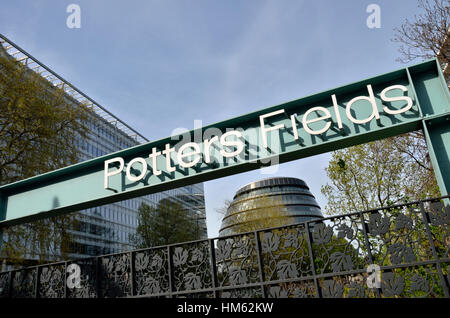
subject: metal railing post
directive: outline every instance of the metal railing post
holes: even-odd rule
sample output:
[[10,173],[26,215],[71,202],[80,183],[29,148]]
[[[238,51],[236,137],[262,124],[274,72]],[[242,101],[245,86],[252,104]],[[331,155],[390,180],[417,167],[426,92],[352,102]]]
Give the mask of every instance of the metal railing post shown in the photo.
[[38,266],[36,268],[35,280],[34,293],[34,298],[39,298],[39,278],[41,270],[39,269],[42,267]]
[[[374,264],[374,259],[371,251],[371,247],[370,242],[368,236],[368,228],[364,218],[364,214],[361,212],[360,211],[359,215],[362,228],[363,232],[365,247],[366,245],[368,256],[369,256],[370,264]],[[381,298],[380,291],[377,287],[375,290],[375,294],[377,298]]]
[[134,260],[135,253],[131,252],[130,253],[130,282],[131,296],[134,296],[135,294],[135,272],[134,268],[135,262],[135,258]]
[[12,298],[13,279],[13,273],[15,272],[11,271],[10,270],[8,277],[8,293],[7,298]]
[[103,298],[103,296],[101,292],[101,285],[100,281],[101,271],[101,257],[97,256],[95,258],[95,274],[96,278],[95,283],[97,298]]
[[174,291],[173,280],[173,263],[172,259],[171,250],[170,246],[167,246],[168,260],[168,276],[169,290],[168,297],[171,298],[172,298],[172,292]]
[[438,273],[444,292],[445,296],[448,298],[450,297],[449,288],[449,286],[445,279],[445,278],[442,273],[442,268],[439,261],[439,258],[436,251],[432,234],[429,225],[430,222],[428,214],[425,210],[424,207],[424,201],[420,202],[420,208],[427,235],[434,260],[435,261],[434,265],[436,266]]
[[212,284],[214,292],[214,298],[218,298],[217,283],[218,285],[217,274],[216,261],[215,252],[214,239],[209,239],[210,260],[211,266],[210,264],[210,268],[212,275]]
[[68,298],[68,292],[67,275],[67,263],[69,262],[64,262],[64,272],[62,276],[63,277],[64,291],[64,296],[62,297],[67,298]]
[[266,290],[264,286],[265,278],[264,266],[262,256],[261,242],[259,238],[259,231],[254,231],[255,239],[257,254],[258,261],[259,275],[261,286],[261,291],[263,298],[267,298],[267,295]]
[[320,287],[318,282],[314,259],[314,255],[312,245],[313,239],[312,241],[311,232],[309,226],[310,222],[305,222],[306,240],[308,247],[309,256],[311,261],[311,267],[313,274],[314,285],[316,290],[316,298],[322,298],[322,295]]

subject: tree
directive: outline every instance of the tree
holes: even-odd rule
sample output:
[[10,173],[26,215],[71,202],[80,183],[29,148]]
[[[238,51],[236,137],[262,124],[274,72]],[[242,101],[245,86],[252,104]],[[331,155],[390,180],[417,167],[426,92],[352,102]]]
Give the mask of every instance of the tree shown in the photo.
[[[86,138],[87,134],[85,123],[89,113],[84,105],[72,101],[62,88],[55,86],[39,75],[1,51],[0,52],[0,184],[6,184],[73,164],[79,160],[79,152],[76,145],[80,139]],[[65,258],[71,241],[70,228],[75,226],[76,221],[73,214],[38,221],[3,229],[2,257],[10,263],[23,263],[25,259],[36,258],[41,262],[46,262],[60,258]]]
[[70,250],[70,246],[73,239],[70,230],[76,228],[77,220],[71,215],[65,215],[57,217],[31,222],[21,225],[14,226],[4,229],[3,233],[2,258],[8,263],[12,265],[32,265],[36,262],[41,264],[60,259],[67,259],[67,255]]
[[[326,169],[330,182],[322,187],[322,192],[328,200],[326,214],[342,214],[379,207],[383,207],[402,202],[428,197],[439,196],[439,191],[431,164],[423,131],[417,131],[410,133],[357,146],[333,152],[331,161]],[[438,0],[427,1],[419,0],[418,5],[423,11],[412,20],[406,19],[400,27],[394,29],[395,35],[393,41],[400,44],[399,50],[401,54],[398,60],[405,63],[418,59],[437,57],[444,70],[447,82],[449,81],[449,66],[450,7],[448,1]]]
[[190,215],[189,211],[180,203],[168,198],[159,201],[157,205],[152,206],[142,203],[138,211],[138,225],[135,234],[130,235],[130,242],[138,248],[145,248],[165,245],[194,240],[198,239],[198,223],[196,218]]
[[327,214],[344,214],[379,207],[384,207],[399,203],[432,196],[438,196],[439,192],[426,149],[426,144],[420,132],[402,135],[398,137],[390,138],[351,147],[333,152],[332,157],[326,170],[330,182],[323,186],[321,191],[329,201],[325,209]]
[[88,110],[83,105],[71,103],[63,89],[56,87],[23,65],[8,58],[0,56],[0,184],[9,183],[70,165],[78,161],[79,153],[76,145],[80,138],[86,138],[86,129],[84,123],[87,118]]
[[436,57],[440,63],[444,70],[444,74],[448,83],[450,78],[450,68],[448,64],[450,61],[450,5],[448,0],[431,0],[429,1],[419,0],[418,5],[423,11],[420,15],[415,15],[413,20],[406,19],[400,27],[394,29],[395,33],[393,41],[400,44],[399,51],[402,55],[397,59],[403,63],[408,63],[417,59],[427,59]]

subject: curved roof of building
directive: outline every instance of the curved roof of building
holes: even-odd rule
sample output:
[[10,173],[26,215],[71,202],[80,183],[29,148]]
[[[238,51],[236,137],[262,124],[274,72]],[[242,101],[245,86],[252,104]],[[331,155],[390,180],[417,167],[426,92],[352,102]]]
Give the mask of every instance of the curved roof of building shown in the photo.
[[[297,178],[289,177],[271,177],[249,183],[238,189],[223,219],[219,233],[221,236],[239,233],[248,226],[255,227],[256,224],[250,225],[259,220],[267,220],[258,226],[270,227],[272,220],[283,218],[283,225],[298,223],[323,217],[319,206],[305,181]],[[275,216],[273,208],[279,208],[282,215]],[[271,201],[265,201],[266,197]]]
[[310,189],[303,180],[297,178],[289,177],[271,177],[252,182],[247,184],[238,189],[234,197],[235,199],[239,195],[245,192],[259,188],[271,186],[286,186],[290,185],[299,186],[303,188]]

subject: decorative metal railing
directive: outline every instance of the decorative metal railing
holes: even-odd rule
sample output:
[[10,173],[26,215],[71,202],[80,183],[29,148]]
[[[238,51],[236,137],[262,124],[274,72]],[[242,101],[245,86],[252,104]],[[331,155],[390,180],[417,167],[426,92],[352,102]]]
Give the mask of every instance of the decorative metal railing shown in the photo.
[[0,297],[68,298],[83,297],[292,297],[450,297],[450,209],[448,196],[333,217],[289,226],[262,230],[233,236],[216,238],[84,259],[43,265],[0,273]]

